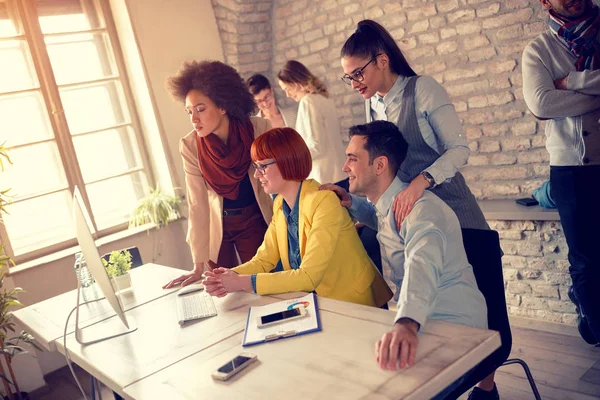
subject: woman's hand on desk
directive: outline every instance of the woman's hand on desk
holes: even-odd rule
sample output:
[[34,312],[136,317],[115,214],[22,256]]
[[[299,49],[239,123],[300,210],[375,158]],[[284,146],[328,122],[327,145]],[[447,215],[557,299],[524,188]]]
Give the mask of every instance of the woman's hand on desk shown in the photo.
[[416,351],[418,344],[417,334],[419,326],[416,322],[408,318],[400,318],[394,325],[391,331],[384,334],[382,338],[376,344],[375,349],[377,361],[381,369],[395,370],[405,368],[413,365],[416,357]]
[[239,275],[235,272],[221,267],[205,273],[206,277],[203,282],[208,293],[216,297],[222,297],[230,293],[241,291],[253,292],[250,275]]
[[182,287],[186,286],[199,280],[202,278],[202,269],[201,264],[196,264],[194,268],[190,273],[184,274],[172,280],[162,287],[164,289],[168,289],[174,286],[181,284],[181,288]]

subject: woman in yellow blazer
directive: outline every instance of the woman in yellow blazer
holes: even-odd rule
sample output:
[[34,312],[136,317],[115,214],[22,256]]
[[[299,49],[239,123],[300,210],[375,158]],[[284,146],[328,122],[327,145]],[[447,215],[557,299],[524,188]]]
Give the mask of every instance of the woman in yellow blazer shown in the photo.
[[180,140],[180,148],[186,179],[186,190],[189,212],[187,241],[191,249],[194,267],[190,273],[184,274],[163,286],[169,288],[180,283],[184,286],[200,279],[204,269],[211,269],[217,265],[230,268],[239,265],[237,254],[244,263],[253,257],[261,243],[272,216],[272,198],[262,191],[251,166],[250,147],[255,138],[270,128],[270,122],[260,118],[250,116],[255,107],[254,100],[241,77],[234,68],[220,62],[185,62],[177,75],[168,79],[169,89],[175,98],[185,103],[185,108],[194,129]]
[[[206,273],[205,286],[209,294],[220,297],[235,291],[246,291],[261,294],[273,294],[299,291],[310,292],[314,291],[321,296],[371,306],[383,306],[393,294],[364,250],[348,212],[342,208],[336,196],[331,192],[319,190],[320,183],[307,178],[311,170],[312,164],[310,152],[301,136],[292,128],[277,128],[266,132],[253,142],[251,152],[255,174],[267,194],[278,194],[274,202],[273,217],[262,244],[257,253],[251,260],[233,269],[218,268]],[[284,270],[272,273],[280,259]]]

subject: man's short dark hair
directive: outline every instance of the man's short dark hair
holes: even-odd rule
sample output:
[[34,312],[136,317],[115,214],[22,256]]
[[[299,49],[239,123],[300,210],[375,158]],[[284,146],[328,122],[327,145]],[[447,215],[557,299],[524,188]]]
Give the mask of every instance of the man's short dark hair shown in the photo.
[[252,95],[255,96],[263,90],[266,89],[271,89],[271,85],[268,79],[264,75],[260,74],[254,74],[246,82],[249,90]]
[[365,142],[364,147],[369,154],[369,162],[371,165],[376,157],[385,156],[388,160],[389,168],[395,175],[406,157],[408,148],[408,144],[400,131],[395,124],[387,121],[374,121],[367,124],[357,125],[351,127],[349,131],[349,137],[351,138],[356,135],[365,137]]

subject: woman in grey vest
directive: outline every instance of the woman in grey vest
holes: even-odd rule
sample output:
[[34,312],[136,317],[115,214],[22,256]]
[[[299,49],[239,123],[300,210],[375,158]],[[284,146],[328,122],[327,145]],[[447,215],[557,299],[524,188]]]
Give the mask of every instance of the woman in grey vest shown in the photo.
[[450,98],[442,86],[429,76],[418,76],[408,64],[396,43],[387,30],[374,21],[365,20],[358,23],[357,29],[346,41],[341,52],[344,75],[342,80],[360,93],[365,100],[367,122],[374,120],[385,120],[396,123],[409,145],[409,152],[398,173],[399,178],[410,185],[396,198],[394,206],[398,227],[425,190],[429,189],[446,202],[457,214],[462,228],[489,229],[482,212],[458,169],[467,163],[470,152],[462,127]]
[[[407,157],[398,171],[398,177],[410,185],[395,198],[394,209],[399,230],[403,220],[410,212],[415,203],[428,189],[440,197],[457,215],[462,229],[489,229],[483,214],[459,169],[467,163],[470,152],[462,127],[450,98],[442,86],[429,76],[418,76],[409,65],[395,41],[385,28],[370,19],[359,22],[356,30],[346,41],[341,51],[342,65],[344,72],[343,81],[357,91],[365,100],[367,122],[374,120],[384,120],[396,123],[409,145]],[[499,399],[493,372],[476,386],[469,395],[469,400]]]

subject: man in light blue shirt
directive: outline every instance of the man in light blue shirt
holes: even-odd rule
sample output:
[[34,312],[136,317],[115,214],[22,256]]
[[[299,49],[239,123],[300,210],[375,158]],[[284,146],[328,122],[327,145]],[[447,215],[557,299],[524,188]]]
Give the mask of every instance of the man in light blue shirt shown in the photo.
[[391,206],[395,197],[407,186],[396,177],[396,173],[406,155],[408,145],[395,125],[385,121],[376,121],[368,124],[355,126],[350,129],[350,142],[347,148],[344,170],[348,175],[350,195],[341,188],[327,185],[323,187],[336,192],[353,217],[378,231],[377,237],[380,244],[384,276],[397,287],[395,296],[398,306],[393,328],[377,344],[378,362],[383,369],[394,369],[412,365],[415,359],[417,344],[417,333],[429,318],[481,328],[487,328],[487,310],[485,300],[477,285],[472,268],[467,259],[462,240],[462,232],[456,215],[439,197],[428,191],[417,201],[398,231]]

